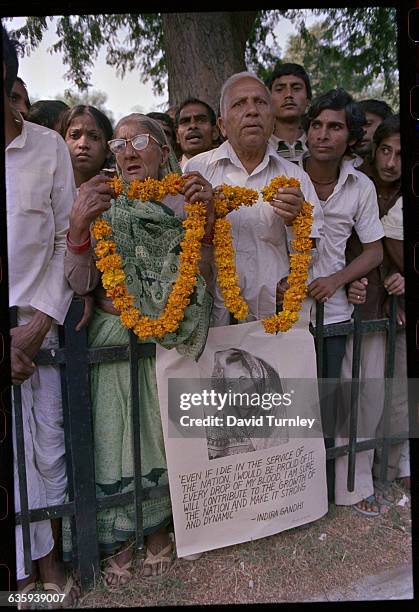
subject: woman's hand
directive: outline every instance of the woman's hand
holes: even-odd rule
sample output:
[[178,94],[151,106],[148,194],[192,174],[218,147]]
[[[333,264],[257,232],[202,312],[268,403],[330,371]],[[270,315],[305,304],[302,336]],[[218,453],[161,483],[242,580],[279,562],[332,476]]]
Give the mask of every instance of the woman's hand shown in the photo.
[[210,234],[214,220],[213,191],[212,185],[198,172],[194,171],[181,175],[186,181],[182,190],[186,202],[191,203],[202,201],[207,205],[207,217],[206,234]]
[[108,183],[110,179],[102,175],[98,175],[81,185],[78,196],[77,196],[70,214],[70,228],[69,237],[72,242],[76,244],[81,244],[88,238],[90,225],[94,222],[99,215],[110,208],[111,204],[111,199],[115,195]]

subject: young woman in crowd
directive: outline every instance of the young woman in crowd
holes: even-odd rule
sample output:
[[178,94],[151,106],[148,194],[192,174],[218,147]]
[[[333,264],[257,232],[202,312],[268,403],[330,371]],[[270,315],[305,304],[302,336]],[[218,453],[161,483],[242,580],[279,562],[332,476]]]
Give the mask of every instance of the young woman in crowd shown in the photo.
[[[164,197],[161,202],[130,200],[123,194],[111,201],[110,188],[103,176],[96,177],[81,186],[80,195],[85,194],[85,202],[81,201],[71,212],[65,268],[66,276],[72,288],[79,294],[84,294],[94,289],[97,307],[89,331],[89,346],[121,345],[128,343],[128,331],[121,323],[118,312],[107,297],[94,261],[90,226],[100,214],[112,225],[113,239],[117,244],[117,252],[121,255],[130,293],[135,296],[135,305],[141,313],[154,317],[158,316],[164,307],[176,276],[179,263],[179,245],[185,235],[180,217],[184,216],[183,202],[205,201],[210,211],[212,204],[212,187],[199,173],[191,173],[181,195]],[[129,362],[95,364],[91,371],[91,386],[94,430],[96,482],[98,495],[103,496],[133,490],[133,456],[131,436],[131,407]],[[156,121],[140,114],[132,114],[119,121],[109,145],[115,156],[118,172],[124,183],[151,178],[160,179],[179,166],[170,158],[164,132]],[[139,383],[141,390],[141,468],[143,488],[168,485],[168,479],[157,391],[155,357],[146,357],[139,361]],[[123,585],[131,579],[135,517],[135,507],[131,504],[99,512],[97,518],[99,543],[102,553],[114,555],[105,561],[104,578],[108,586]],[[167,571],[172,562],[173,551],[168,529],[171,518],[171,499],[167,496],[143,502],[144,533],[146,537],[146,555],[143,566],[143,576],[154,577]],[[199,357],[205,345],[212,299],[200,274],[197,285],[178,330],[156,341],[166,348],[175,348],[194,359]],[[212,247],[202,246],[204,267],[212,257]],[[64,554],[70,547],[64,538]],[[210,231],[210,213],[206,230]],[[67,528],[67,540],[71,534]]]
[[113,131],[111,123],[106,115],[93,106],[83,105],[77,105],[69,110],[64,117],[61,133],[66,142],[69,149],[77,188],[82,184],[98,174],[111,156],[106,142],[111,139]]

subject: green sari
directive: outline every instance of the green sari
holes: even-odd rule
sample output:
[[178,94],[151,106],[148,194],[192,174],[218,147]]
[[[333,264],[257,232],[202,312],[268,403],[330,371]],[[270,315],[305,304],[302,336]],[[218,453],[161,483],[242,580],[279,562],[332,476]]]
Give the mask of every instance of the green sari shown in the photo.
[[[112,224],[113,235],[118,251],[123,257],[127,286],[142,314],[157,317],[163,309],[178,273],[180,246],[184,233],[182,223],[166,205],[155,201],[142,202],[129,200],[122,194],[103,217]],[[132,419],[129,362],[98,363],[91,367],[91,394],[93,415],[96,492],[98,497],[133,491],[133,475]],[[168,484],[168,477],[157,389],[155,356],[139,360],[141,465],[142,485],[146,489]],[[204,279],[199,275],[197,284],[178,330],[154,341],[169,349],[174,348],[180,353],[197,360],[204,348],[208,331],[212,300],[207,291]],[[102,553],[114,553],[135,533],[135,509],[133,504],[103,510],[97,514],[98,541]],[[129,337],[128,330],[122,326],[118,316],[96,309],[88,334],[89,347],[127,345]],[[143,501],[143,522],[145,536],[168,524],[171,518],[171,506],[169,496]],[[70,521],[67,517],[63,522],[63,552],[65,561],[70,558],[71,546]]]

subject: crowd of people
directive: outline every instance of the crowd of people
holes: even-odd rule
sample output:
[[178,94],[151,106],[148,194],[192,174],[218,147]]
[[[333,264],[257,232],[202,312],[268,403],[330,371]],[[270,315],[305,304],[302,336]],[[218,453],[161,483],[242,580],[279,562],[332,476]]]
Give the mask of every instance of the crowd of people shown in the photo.
[[[281,310],[289,269],[293,223],[306,200],[313,205],[308,296],[313,302],[311,321],[316,326],[315,303],[324,303],[324,324],[350,322],[355,304],[362,309],[362,320],[388,317],[390,296],[398,296],[397,323],[404,324],[404,271],[399,118],[383,100],[356,100],[340,87],[313,97],[309,76],[301,65],[281,63],[264,83],[255,73],[243,72],[230,76],[222,86],[217,112],[205,101],[191,96],[165,113],[129,114],[113,126],[102,110],[86,105],[69,106],[54,99],[31,103],[25,84],[18,76],[16,45],[3,27],[4,102],[10,306],[18,306],[18,326],[11,330],[12,383],[21,385],[29,508],[64,503],[67,490],[61,391],[58,369],[52,366],[35,366],[33,359],[40,348],[57,346],[57,327],[63,323],[74,292],[85,297],[85,311],[77,329],[87,325],[89,347],[126,344],[129,336],[104,288],[96,260],[92,225],[100,216],[111,225],[118,252],[124,259],[128,287],[142,313],[154,319],[162,312],[178,272],[180,245],[184,235],[185,203],[205,202],[207,211],[198,281],[177,331],[155,341],[197,360],[204,349],[208,328],[232,323],[216,281],[213,247],[214,195],[221,184],[260,189],[278,175],[298,178],[300,186],[279,189],[269,205],[261,201],[229,213],[241,291],[250,309],[246,321],[259,320]],[[132,491],[134,471],[131,432],[131,405],[128,362],[95,364],[90,371],[97,496]],[[410,488],[408,446],[392,445],[385,483],[380,480],[380,450],[357,453],[355,491],[346,491],[347,456],[327,462],[328,499],[352,507],[363,515],[376,516],[395,500],[395,483]],[[63,562],[71,560],[71,521],[56,519],[31,523],[32,570],[25,572],[21,527],[16,528],[18,590],[28,593],[39,579],[48,592],[66,593],[66,605],[75,606],[81,592],[75,575],[67,574]],[[104,583],[110,588],[126,584],[132,577],[135,512],[132,504],[98,512],[97,533],[103,560]],[[143,487],[168,482],[157,389],[155,357],[140,360],[141,410],[141,466]],[[326,448],[334,445],[346,430],[338,427],[349,415],[348,395],[338,381],[352,376],[352,338],[343,336],[325,337],[322,377],[333,385],[320,404]],[[146,553],[141,572],[145,578],[154,579],[166,573],[175,557],[169,496],[143,502]],[[133,202],[123,193],[115,195],[108,178],[116,175],[126,182],[160,179],[173,172],[185,177],[181,195]],[[359,430],[363,438],[379,437],[382,427],[384,385],[363,385],[359,400]],[[360,379],[384,381],[386,333],[373,331],[364,337],[361,350]],[[395,376],[406,377],[406,346],[403,332],[397,335]],[[407,399],[403,388],[394,401],[391,415],[407,415]],[[15,510],[20,511],[18,479],[15,467]],[[153,471],[160,475],[157,483],[146,477]]]

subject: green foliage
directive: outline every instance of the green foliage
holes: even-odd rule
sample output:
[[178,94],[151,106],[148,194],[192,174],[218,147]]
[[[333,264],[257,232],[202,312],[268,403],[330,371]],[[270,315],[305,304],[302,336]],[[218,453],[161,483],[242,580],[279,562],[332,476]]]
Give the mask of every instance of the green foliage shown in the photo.
[[[272,31],[283,16],[289,19],[299,28],[300,37],[293,37],[283,58],[303,64],[312,78],[315,91],[322,91],[338,85],[345,87],[355,95],[370,90],[378,91],[382,87],[380,95],[398,107],[397,68],[397,33],[395,9],[382,7],[358,7],[352,8],[313,9],[309,10],[293,9],[258,12],[247,42],[245,57],[248,68],[256,71],[264,80],[280,57],[280,49]],[[117,74],[123,76],[126,71],[138,70],[140,81],[152,81],[154,93],[161,95],[165,90],[167,79],[167,63],[164,48],[164,31],[160,13],[138,14],[61,16],[56,18],[58,41],[52,47],[51,52],[61,51],[68,70],[65,76],[81,90],[85,90],[89,85],[89,79],[100,49],[105,47],[107,63],[116,68]],[[52,17],[38,17],[27,17],[25,26],[15,31],[13,35],[25,44],[27,54],[39,45]],[[308,14],[319,15],[320,24],[307,30],[305,23]]]
[[338,86],[343,87],[357,98],[376,97],[386,100],[394,108],[399,107],[399,96],[397,62],[397,33],[395,9],[363,7],[342,9],[317,9],[312,12],[324,18],[308,29],[301,19],[298,23],[300,35],[291,37],[283,61],[292,61],[303,64],[311,78],[314,93],[319,93]]
[[[144,81],[151,79],[155,93],[163,94],[165,84],[167,69],[163,51],[163,34],[161,14],[121,14],[117,15],[83,15],[61,16],[56,18],[56,32],[59,40],[53,45],[50,52],[62,52],[64,64],[69,68],[64,77],[70,80],[81,90],[88,89],[91,72],[101,48],[106,47],[106,63],[115,67],[118,75],[123,76],[126,71],[138,70],[140,78]],[[27,43],[25,47],[28,54],[39,45],[48,26],[46,17],[27,17],[25,26],[11,33],[16,38]]]

